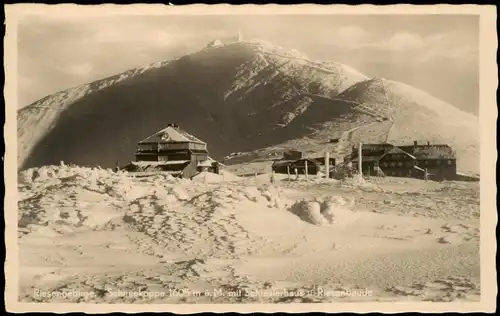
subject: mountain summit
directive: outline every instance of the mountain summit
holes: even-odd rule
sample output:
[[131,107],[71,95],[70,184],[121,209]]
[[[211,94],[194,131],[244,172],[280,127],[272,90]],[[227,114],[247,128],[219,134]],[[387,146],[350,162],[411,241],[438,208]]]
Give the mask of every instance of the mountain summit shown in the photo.
[[415,140],[448,143],[457,150],[460,171],[478,172],[479,166],[478,155],[479,149],[477,118],[410,86],[381,78],[370,78],[341,63],[312,61],[299,52],[282,48],[260,40],[243,40],[240,33],[236,41],[228,43],[216,39],[200,51],[172,60],[160,62],[50,95],[18,111],[18,160],[20,169],[63,162],[81,165],[111,167],[118,161],[125,162],[132,159],[138,141],[174,121],[187,131],[205,140],[212,156],[219,159],[233,152],[253,151],[266,148],[302,147],[306,150],[324,150],[324,141],[336,135],[343,137],[350,143],[359,141],[370,142],[378,141],[407,142]]

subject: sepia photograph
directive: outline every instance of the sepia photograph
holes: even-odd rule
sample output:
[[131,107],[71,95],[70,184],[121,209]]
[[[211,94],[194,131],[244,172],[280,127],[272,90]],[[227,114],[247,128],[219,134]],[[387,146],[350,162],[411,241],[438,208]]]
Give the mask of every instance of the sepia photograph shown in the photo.
[[308,306],[308,310],[363,310],[383,311],[381,304],[403,311],[464,310],[491,311],[495,308],[496,190],[496,92],[497,84],[495,8],[490,6],[443,6],[442,14],[435,6],[356,6],[293,6],[171,5],[94,6],[25,4],[6,7],[6,112],[5,209],[7,256],[7,288],[16,310],[61,310],[98,311],[134,311],[167,305],[178,311],[240,310],[294,311],[291,306]]

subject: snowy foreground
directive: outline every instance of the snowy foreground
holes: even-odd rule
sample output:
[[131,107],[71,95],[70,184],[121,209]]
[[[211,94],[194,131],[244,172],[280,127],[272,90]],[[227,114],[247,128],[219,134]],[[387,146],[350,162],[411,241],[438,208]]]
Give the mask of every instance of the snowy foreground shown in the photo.
[[268,175],[240,178],[226,172],[223,176],[211,174],[201,175],[192,181],[160,176],[136,178],[127,173],[114,173],[107,170],[60,166],[25,170],[19,176],[20,300],[27,302],[171,303],[218,303],[251,302],[268,303],[354,301],[478,301],[480,296],[479,277],[479,183],[439,182],[391,178],[363,181],[342,181],[315,179],[292,181],[279,179],[271,185]]

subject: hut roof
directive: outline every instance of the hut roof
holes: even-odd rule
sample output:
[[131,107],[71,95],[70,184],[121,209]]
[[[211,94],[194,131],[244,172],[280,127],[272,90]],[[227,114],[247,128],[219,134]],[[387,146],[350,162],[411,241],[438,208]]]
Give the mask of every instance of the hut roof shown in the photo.
[[[326,157],[313,157],[315,158],[311,158],[318,162],[322,164],[325,164],[326,159],[324,158]],[[329,157],[329,161],[335,162],[334,161],[336,160],[335,157]]]
[[197,166],[200,167],[211,167],[213,163],[214,162],[212,162],[209,160],[206,160],[198,162]]
[[303,161],[307,161],[312,163],[316,165],[321,165],[321,163],[315,159],[313,158],[300,158],[302,159],[298,159],[292,162],[292,164],[298,163]]
[[[416,157],[401,149],[395,146],[388,144],[382,144],[381,143],[379,147],[371,145],[366,152],[363,147],[362,149],[363,161],[368,162],[378,161],[388,154],[404,154],[409,156],[413,159],[416,159]],[[358,155],[356,151],[352,156],[353,157],[352,161],[357,162],[358,160]]]
[[272,167],[276,167],[289,166],[303,161],[307,161],[315,165],[320,165],[322,164],[318,161],[312,158],[302,158],[300,159],[295,159],[291,160],[287,159],[274,160]]
[[[362,147],[362,152],[363,158],[371,156],[378,157],[382,156],[388,149],[393,149],[394,145],[386,143],[383,143],[379,144],[363,144]],[[356,159],[358,155],[358,146],[353,146],[353,150],[350,155],[351,160],[352,159]]]
[[178,127],[168,126],[143,140],[138,143],[165,143],[188,142],[193,142],[202,144],[206,144],[206,143],[192,135],[183,130]]
[[292,163],[296,161],[297,160],[291,160],[281,159],[279,160],[274,160],[272,167],[279,167],[291,165]]
[[456,155],[451,147],[447,145],[437,144],[427,145],[405,146],[401,146],[400,148],[412,154],[418,159],[455,159]]
[[382,157],[388,154],[404,154],[412,158],[412,159],[416,159],[416,157],[403,150],[400,148],[394,146],[394,147],[387,150],[380,158],[384,158]]

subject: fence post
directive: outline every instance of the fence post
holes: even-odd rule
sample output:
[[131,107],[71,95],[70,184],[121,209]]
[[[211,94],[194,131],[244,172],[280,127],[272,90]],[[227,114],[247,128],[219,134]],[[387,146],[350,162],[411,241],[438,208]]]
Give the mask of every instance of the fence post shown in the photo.
[[287,167],[288,181],[292,180],[291,179],[290,172],[290,167],[288,164]]

